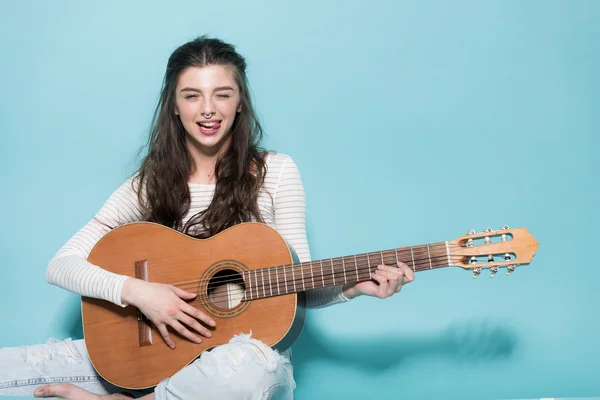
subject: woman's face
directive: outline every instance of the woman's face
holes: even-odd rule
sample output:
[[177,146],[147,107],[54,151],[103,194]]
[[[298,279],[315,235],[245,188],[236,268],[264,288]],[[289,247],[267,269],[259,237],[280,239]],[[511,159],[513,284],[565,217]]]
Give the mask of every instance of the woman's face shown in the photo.
[[241,111],[241,100],[239,88],[230,69],[226,67],[217,65],[201,67],[189,67],[180,74],[175,94],[175,112],[179,117],[186,132],[188,146],[192,145],[205,154],[216,154],[226,142],[237,113]]

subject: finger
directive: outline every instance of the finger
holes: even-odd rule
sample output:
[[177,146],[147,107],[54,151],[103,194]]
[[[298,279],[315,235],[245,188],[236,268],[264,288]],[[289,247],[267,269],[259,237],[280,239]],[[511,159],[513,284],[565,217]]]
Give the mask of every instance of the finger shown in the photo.
[[170,326],[178,332],[178,333],[186,338],[191,341],[196,343],[200,343],[202,342],[201,338],[195,335],[181,324],[181,323],[176,320],[174,320],[170,322]]
[[409,268],[407,269],[412,269],[408,264],[401,262],[397,262],[397,267],[400,269],[404,269]]
[[191,299],[197,296],[195,293],[188,292],[172,285],[168,285],[171,290],[178,296],[183,299]]
[[168,330],[165,324],[159,324],[161,325],[157,325],[157,327],[163,338],[168,346],[173,349],[175,348],[175,345],[168,332]]
[[[387,278],[390,282],[390,284],[397,284],[398,282],[402,283],[403,281],[404,276],[402,273],[398,272],[398,269],[394,267],[385,267],[386,269],[378,271],[381,275]],[[389,270],[386,268],[390,268],[392,270]]]
[[51,397],[58,397],[63,398],[68,400],[75,399],[96,399],[97,396],[83,389],[71,384],[65,383],[60,384],[44,385],[35,390],[34,395],[36,397],[40,397],[44,398]]
[[381,274],[381,271],[376,271],[372,276],[373,279],[376,280],[379,284],[376,294],[376,296],[380,298],[384,298],[387,297],[387,293],[389,285],[388,282],[387,278]]
[[212,319],[207,315],[196,308],[186,303],[181,307],[182,311],[191,316],[206,323],[207,324],[214,327],[216,324],[214,320]]
[[182,312],[178,316],[178,320],[185,324],[199,333],[207,337],[211,337],[211,334],[209,330],[203,326],[195,319]]
[[397,288],[402,286],[402,276],[398,276],[397,274],[385,271],[379,271],[387,278],[388,282],[388,289],[386,295],[387,298],[396,292]]
[[399,267],[382,265],[377,268],[381,271],[387,272],[389,276],[390,273],[392,275],[390,276],[395,276],[397,280],[403,277],[404,277],[404,269]]
[[404,277],[404,284],[412,282],[415,279],[414,270],[407,265],[403,263],[398,263],[399,270],[400,269],[402,269]]
[[379,265],[378,268],[380,273],[388,279],[389,283],[388,291],[386,296],[390,296],[395,293],[399,292],[404,282],[404,277],[402,269],[396,267],[392,267],[383,265]]

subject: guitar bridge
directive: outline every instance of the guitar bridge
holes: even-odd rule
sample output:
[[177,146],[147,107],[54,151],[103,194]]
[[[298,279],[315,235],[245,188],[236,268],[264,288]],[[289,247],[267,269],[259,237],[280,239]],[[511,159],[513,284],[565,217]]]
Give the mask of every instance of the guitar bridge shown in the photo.
[[[138,332],[138,338],[140,347],[143,347],[152,345],[152,330],[151,332],[150,322],[144,314],[137,308]],[[148,281],[148,264],[146,260],[141,261],[135,261],[135,277],[142,280]]]

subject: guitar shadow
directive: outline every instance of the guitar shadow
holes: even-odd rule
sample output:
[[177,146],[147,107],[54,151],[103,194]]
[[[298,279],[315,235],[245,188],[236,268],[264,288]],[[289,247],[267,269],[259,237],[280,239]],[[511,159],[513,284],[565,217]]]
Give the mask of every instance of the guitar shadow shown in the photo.
[[437,332],[425,332],[418,334],[393,334],[373,336],[364,339],[329,337],[316,328],[309,318],[300,337],[293,346],[292,351],[295,378],[299,384],[310,368],[310,364],[315,361],[339,364],[359,370],[366,374],[377,374],[391,368],[403,367],[418,358],[429,357],[442,357],[463,364],[470,364],[499,361],[509,358],[514,352],[517,345],[517,336],[512,328],[486,320],[477,320],[452,324]]

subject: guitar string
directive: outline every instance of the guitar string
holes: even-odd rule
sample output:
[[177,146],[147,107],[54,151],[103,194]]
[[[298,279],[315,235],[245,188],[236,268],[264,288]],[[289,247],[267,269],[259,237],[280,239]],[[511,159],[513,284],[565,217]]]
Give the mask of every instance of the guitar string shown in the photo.
[[[270,288],[275,288],[274,284],[270,286],[265,285],[251,286],[251,288],[246,287],[241,297],[241,301],[255,300],[261,298],[268,297],[272,297],[280,295],[293,294],[291,293],[302,292],[313,288],[309,288],[301,290],[291,290],[293,287],[293,281],[288,281],[286,286],[283,282],[280,282],[286,289],[286,293],[281,293],[270,295],[271,291]],[[219,294],[210,298],[209,302],[215,302],[228,299],[232,296],[229,292],[223,294]],[[424,267],[416,270],[418,272],[431,269]],[[197,294],[203,298],[208,297],[206,293]],[[360,268],[359,271],[364,272],[370,268],[366,267],[364,268]],[[446,264],[437,264],[432,268],[438,268]],[[333,284],[329,284],[328,279],[330,278],[326,278],[326,286],[333,286]],[[349,283],[359,282],[352,279]],[[236,283],[244,284],[244,281],[239,281]],[[259,295],[252,295],[256,292]],[[299,289],[299,284],[295,286]],[[251,296],[247,296],[249,292]],[[332,273],[328,276],[334,275]],[[287,291],[288,288],[291,291]],[[364,279],[365,281],[369,279]]]
[[[333,264],[333,268],[340,267],[342,262],[341,258],[318,260],[280,266],[269,267],[263,268],[264,273],[268,271],[279,273],[292,274],[292,271],[300,273],[306,269],[310,273],[310,269],[321,268],[321,263],[323,263],[323,269],[331,269]],[[240,272],[231,274],[218,276],[211,278],[196,279],[188,281],[170,283],[176,286],[188,283],[204,283],[212,279],[221,279],[240,276]],[[434,253],[431,258],[429,256],[421,258],[417,257],[422,254],[418,254],[414,259],[415,264],[424,261],[441,259],[448,260],[448,254]],[[371,256],[367,262],[367,257],[357,255],[357,264],[354,263],[354,260],[343,260],[353,263],[350,265],[357,265],[360,263],[370,263],[375,266],[380,265],[381,257],[379,256],[379,260],[375,260],[371,263]],[[384,254],[384,258],[393,259],[388,265],[395,264],[395,255]],[[351,267],[346,269],[347,272],[351,272],[356,269]],[[243,273],[248,273],[254,271],[260,271],[261,269],[256,270],[247,270]],[[404,264],[412,263],[412,258]],[[343,269],[338,272],[343,274]],[[219,281],[222,283],[227,281]],[[362,257],[365,259],[358,259]]]
[[[376,253],[385,253],[384,258],[392,259],[391,263],[385,265],[390,265],[395,264],[395,255],[393,254],[394,250],[384,250],[380,252],[364,253],[353,256],[337,257],[335,258],[303,262],[294,264],[289,264],[281,266],[268,267],[263,269],[265,272],[269,270],[272,272],[289,271],[290,274],[292,270],[300,272],[306,270],[310,271],[311,267],[314,271],[315,265],[319,268],[322,262],[327,263],[327,267],[323,264],[323,268],[327,268],[331,268],[332,262],[335,263],[349,262],[354,263],[355,256],[360,263],[371,262],[371,258],[375,255],[380,259],[381,255]],[[416,263],[423,261],[438,259],[443,259],[447,260],[448,256],[445,244],[442,245],[430,246],[429,252],[426,250],[418,251],[411,253],[404,249],[398,251],[399,253],[405,252],[406,260],[405,264],[410,265],[413,261]],[[204,283],[204,281],[217,278],[221,279],[238,276],[239,272],[234,274],[222,275],[217,277],[200,280],[196,279],[188,281],[170,283],[173,285],[183,285],[187,283]],[[469,257],[465,256],[451,255],[450,257]],[[421,256],[427,254],[427,257],[419,258]],[[470,249],[460,246],[456,246],[465,249]],[[334,263],[334,268],[339,266]],[[397,256],[401,259],[401,253]],[[352,268],[346,270],[351,272]],[[485,255],[480,255],[480,257],[485,257]],[[373,264],[380,261],[376,260]],[[442,250],[437,252],[435,250]],[[410,255],[410,259],[407,257]]]
[[[296,287],[306,287],[308,282],[329,280],[347,283],[350,276],[350,281],[355,282],[354,276],[359,276],[366,271],[375,271],[376,265],[369,266],[359,266],[346,270],[346,278],[343,278],[344,271],[339,269],[333,271],[329,268],[323,269],[325,273],[321,274],[320,271],[316,274],[305,269],[301,270],[287,271],[284,275],[275,277],[267,275],[256,273],[252,276],[250,272],[259,270],[244,271],[248,273],[244,277],[240,274],[234,274],[227,277],[231,279],[224,279],[218,280],[219,276],[212,279],[206,279],[190,281],[183,284],[176,284],[175,286],[185,290],[195,289],[201,285],[206,284],[205,290],[210,291],[217,287],[230,283],[241,283],[247,286],[247,290],[253,292],[264,287],[268,287],[285,286],[285,281],[290,285],[296,285]],[[415,266],[414,272],[455,265],[458,264],[456,259],[451,259],[451,264],[449,265],[445,256],[441,263],[437,260],[428,263]],[[491,268],[491,265],[486,265],[482,268]],[[473,265],[472,269],[477,267]]]
[[[262,276],[258,281],[258,285],[246,285],[246,283],[240,275],[239,277],[225,282],[221,282],[220,285],[227,283],[236,283],[245,285],[244,296],[249,293],[250,295],[248,300],[253,300],[253,293],[258,293],[255,298],[270,297],[265,294],[275,292],[276,285],[272,283],[270,284],[262,284]],[[272,296],[294,293],[297,291],[302,291],[314,289],[309,286],[306,290],[306,285],[302,285],[302,277],[279,282],[285,289],[285,293],[281,293],[281,289],[278,294]],[[441,263],[436,261],[436,263],[431,265],[431,269],[428,265],[421,266],[416,268],[416,272],[442,267],[447,265],[447,263]],[[312,278],[315,280],[324,280],[327,284],[324,286],[333,286],[333,279],[329,285],[329,280],[335,274],[333,273],[321,275]],[[214,296],[211,301],[223,300],[230,297],[229,292],[224,294]],[[375,268],[366,266],[358,268],[359,276],[366,271],[374,270]],[[199,284],[195,284],[191,286],[177,286],[180,288],[185,290],[196,289]],[[287,290],[293,288],[296,281],[296,288],[303,287],[303,290],[289,291]],[[358,280],[350,279],[350,283],[358,282]],[[307,283],[307,278],[304,278],[304,282]],[[340,272],[336,272],[335,275],[339,275]],[[203,292],[201,295],[206,296]],[[366,281],[370,279],[362,279]],[[301,284],[297,284],[299,280]],[[315,284],[314,288],[318,288]],[[264,294],[261,297],[260,293]]]

